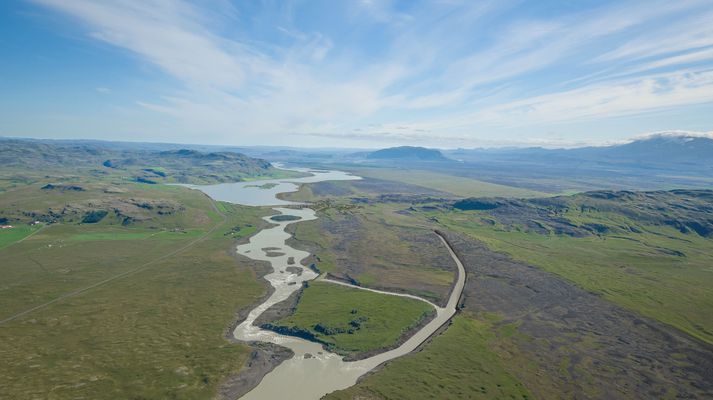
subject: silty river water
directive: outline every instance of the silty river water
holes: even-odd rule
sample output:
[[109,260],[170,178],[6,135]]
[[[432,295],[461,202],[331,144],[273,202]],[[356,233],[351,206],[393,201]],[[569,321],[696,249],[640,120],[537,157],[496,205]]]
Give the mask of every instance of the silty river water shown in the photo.
[[[301,261],[309,256],[308,252],[292,248],[285,243],[292,236],[284,229],[291,224],[316,219],[315,211],[303,206],[294,208],[274,207],[278,215],[288,215],[299,219],[284,221],[274,221],[270,219],[274,214],[263,219],[273,225],[256,233],[248,242],[237,247],[238,253],[249,258],[270,263],[273,271],[264,277],[274,288],[272,295],[251,311],[247,317],[233,332],[234,338],[247,342],[268,342],[289,348],[295,355],[282,363],[265,376],[260,384],[241,398],[266,400],[278,399],[311,400],[318,399],[328,393],[354,385],[359,377],[386,361],[407,354],[415,349],[453,316],[465,281],[465,272],[462,264],[448,244],[441,238],[456,264],[458,269],[456,281],[447,304],[443,309],[432,304],[436,311],[436,317],[397,348],[360,361],[344,361],[341,356],[324,350],[321,345],[303,339],[279,334],[253,325],[256,318],[273,305],[285,300],[293,293],[302,287],[302,282],[319,278],[316,273],[302,265]],[[277,199],[276,194],[297,191],[300,184],[336,180],[356,180],[362,178],[338,171],[323,171],[304,169],[293,169],[312,174],[302,178],[268,180],[210,185],[185,185],[202,191],[216,200],[252,206],[283,206],[300,204]],[[288,272],[287,266],[302,268],[301,274]],[[288,259],[294,257],[294,264],[288,264]],[[389,295],[400,295],[386,292],[377,291]],[[277,257],[274,253],[283,253]]]

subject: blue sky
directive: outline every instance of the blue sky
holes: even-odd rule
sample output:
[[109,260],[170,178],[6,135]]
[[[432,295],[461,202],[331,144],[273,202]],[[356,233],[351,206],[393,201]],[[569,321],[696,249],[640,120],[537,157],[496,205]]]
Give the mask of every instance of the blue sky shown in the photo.
[[569,146],[610,143],[652,132],[677,130],[709,133],[713,130],[713,0],[645,1],[456,1],[177,1],[10,0],[0,3],[0,136],[19,136],[244,145],[376,147],[411,144],[439,147],[526,146]]

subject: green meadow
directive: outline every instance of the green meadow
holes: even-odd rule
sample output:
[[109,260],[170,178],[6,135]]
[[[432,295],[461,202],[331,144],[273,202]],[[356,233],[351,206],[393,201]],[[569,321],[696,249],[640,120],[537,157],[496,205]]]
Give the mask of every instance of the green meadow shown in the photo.
[[8,228],[0,230],[0,249],[10,245],[21,240],[23,240],[40,229],[43,226],[39,225],[32,226],[28,225],[21,225],[17,226],[13,226],[12,228]]
[[257,280],[246,260],[239,260],[230,252],[237,240],[252,234],[266,210],[214,202],[199,192],[183,188],[133,184],[112,184],[108,194],[104,184],[84,183],[84,192],[50,192],[39,189],[40,185],[22,186],[1,196],[6,216],[22,204],[30,210],[40,211],[66,204],[114,205],[138,198],[160,204],[180,203],[183,209],[179,212],[162,215],[153,210],[140,209],[142,219],[125,227],[110,214],[100,222],[90,224],[77,222],[72,214],[66,214],[68,221],[59,221],[34,232],[24,224],[14,237],[4,236],[0,254],[3,278],[0,288],[0,353],[4,355],[0,370],[0,398],[108,399],[123,398],[142,399],[165,398],[181,399],[212,398],[222,380],[241,369],[251,351],[246,345],[230,343],[224,336],[237,311],[250,305],[266,291],[265,285]]
[[453,194],[457,196],[468,197],[542,197],[552,195],[532,190],[492,183],[469,178],[422,170],[404,170],[389,168],[360,168],[354,171],[359,176],[368,177],[416,185]]
[[368,375],[353,387],[329,394],[326,398],[330,400],[345,399],[396,399],[401,400],[428,399],[532,399],[531,393],[507,370],[509,366],[502,353],[503,346],[508,346],[508,338],[511,334],[508,326],[496,327],[492,318],[477,319],[473,316],[466,314],[458,314],[445,332],[433,338],[431,342],[421,350],[401,357],[390,362],[376,373]]
[[351,354],[375,350],[394,345],[404,332],[435,311],[432,306],[422,301],[408,298],[371,292],[326,282],[312,282],[304,291],[293,315],[274,322],[273,326],[293,328],[308,332],[318,340],[341,354]]

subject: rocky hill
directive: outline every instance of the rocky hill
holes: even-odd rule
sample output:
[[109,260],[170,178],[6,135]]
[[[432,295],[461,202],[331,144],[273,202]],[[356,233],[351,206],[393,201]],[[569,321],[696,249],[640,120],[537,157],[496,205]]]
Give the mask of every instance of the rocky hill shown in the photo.
[[495,198],[476,198],[460,200],[452,204],[457,209],[482,211],[489,223],[501,225],[507,229],[523,229],[544,234],[563,234],[573,236],[586,236],[606,233],[627,232],[641,232],[650,227],[666,227],[673,228],[683,233],[698,235],[704,237],[713,237],[713,190],[672,190],[639,192],[625,191],[594,191],[568,196],[562,196],[524,200]]

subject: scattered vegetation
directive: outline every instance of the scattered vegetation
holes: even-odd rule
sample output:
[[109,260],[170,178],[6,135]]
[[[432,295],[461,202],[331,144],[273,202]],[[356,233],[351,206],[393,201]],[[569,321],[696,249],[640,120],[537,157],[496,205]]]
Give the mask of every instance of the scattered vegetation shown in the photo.
[[417,217],[396,213],[404,204],[371,204],[347,209],[334,202],[319,202],[333,206],[320,208],[319,219],[289,226],[298,242],[295,247],[309,249],[314,256],[307,260],[308,265],[314,263],[319,270],[332,276],[362,286],[417,295],[437,303],[446,301],[455,277],[455,264],[440,240],[431,230],[431,226],[423,224]]
[[244,187],[256,187],[260,189],[265,189],[265,190],[274,188],[275,187],[279,185],[276,183],[264,183],[266,184],[258,185],[248,185]]
[[295,221],[301,219],[299,216],[289,215],[276,215],[269,218],[273,221],[279,222],[286,221]]

